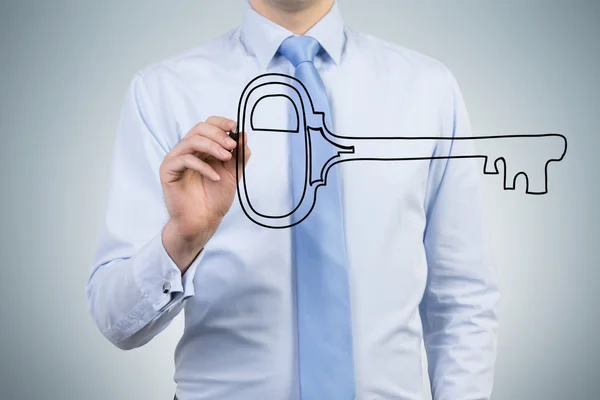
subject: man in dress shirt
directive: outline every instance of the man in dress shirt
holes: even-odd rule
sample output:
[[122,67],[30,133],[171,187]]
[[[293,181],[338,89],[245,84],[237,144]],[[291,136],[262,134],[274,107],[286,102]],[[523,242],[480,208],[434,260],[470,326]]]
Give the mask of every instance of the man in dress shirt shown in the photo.
[[[235,144],[226,133],[236,129],[237,100],[248,81],[269,71],[294,76],[294,67],[279,49],[283,41],[291,36],[314,37],[321,47],[313,63],[326,89],[335,133],[348,137],[415,136],[455,137],[471,135],[465,104],[454,77],[442,63],[428,57],[345,27],[335,0],[249,0],[241,27],[190,51],[140,70],[133,78],[125,99],[118,129],[105,222],[87,288],[88,307],[101,333],[121,350],[141,347],[166,328],[175,316],[185,310],[185,330],[175,352],[177,395],[178,400],[276,400],[299,399],[291,229],[267,229],[248,220],[236,199],[236,169],[250,177],[256,204],[277,210],[289,206],[289,170],[285,166],[289,151],[285,134],[242,135],[246,158],[236,157]],[[351,304],[355,399],[423,399],[421,343],[424,339],[434,400],[481,400],[491,398],[496,347],[498,287],[494,273],[487,258],[478,165],[471,159],[448,159],[452,155],[472,153],[470,141],[439,140],[436,144],[415,142],[415,148],[433,158],[416,161],[359,161],[338,164],[343,202],[343,215]],[[302,400],[346,400],[327,398]]]

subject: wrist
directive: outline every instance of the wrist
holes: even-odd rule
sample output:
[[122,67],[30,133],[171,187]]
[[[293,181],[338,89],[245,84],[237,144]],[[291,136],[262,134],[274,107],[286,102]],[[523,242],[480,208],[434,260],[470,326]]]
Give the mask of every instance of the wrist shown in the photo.
[[171,220],[163,227],[162,238],[163,245],[167,253],[183,274],[204,247],[210,237],[209,233],[205,231],[194,235],[187,234],[179,228],[175,221]]

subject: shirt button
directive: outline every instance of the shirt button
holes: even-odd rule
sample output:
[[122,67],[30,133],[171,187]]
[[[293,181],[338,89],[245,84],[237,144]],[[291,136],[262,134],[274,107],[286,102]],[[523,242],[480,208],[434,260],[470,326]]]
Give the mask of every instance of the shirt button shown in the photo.
[[169,292],[171,289],[171,284],[169,282],[165,282],[163,285],[162,290],[163,288],[163,293],[169,293]]

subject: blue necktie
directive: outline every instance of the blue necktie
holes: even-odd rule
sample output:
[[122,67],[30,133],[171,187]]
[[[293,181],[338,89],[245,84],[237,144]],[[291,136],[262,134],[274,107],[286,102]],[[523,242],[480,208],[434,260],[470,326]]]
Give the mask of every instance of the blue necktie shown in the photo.
[[[298,360],[301,400],[353,400],[355,395],[355,390],[349,286],[340,191],[337,165],[328,170],[327,185],[318,187],[315,207],[306,219],[292,227],[293,258],[296,276],[296,294],[298,341]],[[304,84],[312,100],[315,110],[324,112],[327,127],[332,131],[331,116],[326,90],[313,61],[321,46],[316,39],[305,36],[290,36],[281,43],[279,52],[295,66],[294,76]],[[290,145],[292,180],[292,197],[295,205],[300,204],[307,170],[307,152],[302,150],[305,145],[305,133],[302,126],[298,132],[290,135]],[[324,140],[311,140],[311,160],[320,166],[332,156],[331,144]]]

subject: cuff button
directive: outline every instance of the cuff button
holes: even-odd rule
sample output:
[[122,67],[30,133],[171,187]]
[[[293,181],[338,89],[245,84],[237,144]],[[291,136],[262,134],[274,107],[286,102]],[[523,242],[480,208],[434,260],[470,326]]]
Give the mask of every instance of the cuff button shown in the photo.
[[165,282],[163,285],[162,289],[164,294],[168,293],[171,289],[171,284],[169,282]]

